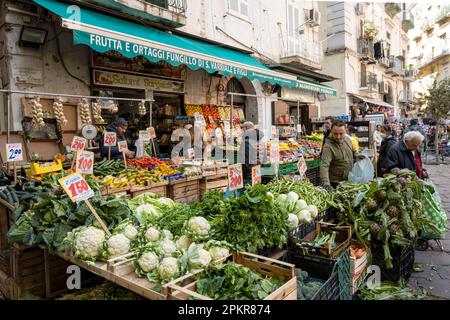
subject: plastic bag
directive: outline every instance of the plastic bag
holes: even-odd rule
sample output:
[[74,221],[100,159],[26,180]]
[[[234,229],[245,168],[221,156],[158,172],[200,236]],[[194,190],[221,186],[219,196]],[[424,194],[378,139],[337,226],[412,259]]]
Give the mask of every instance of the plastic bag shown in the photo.
[[[423,231],[422,236],[427,239],[444,239],[447,225],[447,216],[445,211],[441,204],[439,194],[438,196],[437,192],[432,193],[433,189],[428,187],[425,184],[423,189],[422,187],[423,201],[423,212],[426,219],[433,224],[435,228],[429,226],[425,226],[422,231]],[[431,182],[426,182],[429,184]]]
[[366,158],[367,159],[359,160],[354,164],[352,171],[349,174],[348,179],[350,182],[359,183],[367,183],[374,178],[374,168],[373,164],[371,160]]
[[136,150],[136,158],[140,158],[145,156],[149,156],[145,150],[144,145],[141,141],[137,140],[136,140],[135,144]]

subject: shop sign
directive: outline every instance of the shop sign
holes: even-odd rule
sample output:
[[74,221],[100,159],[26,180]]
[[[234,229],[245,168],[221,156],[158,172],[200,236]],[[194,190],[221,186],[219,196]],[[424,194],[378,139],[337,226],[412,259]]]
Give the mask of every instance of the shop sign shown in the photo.
[[229,190],[232,191],[240,189],[244,188],[243,187],[243,179],[242,164],[234,164],[236,165],[232,165],[228,166],[228,172]]
[[76,172],[83,174],[93,174],[94,157],[94,153],[92,152],[86,151],[82,151],[77,153],[76,164]]
[[128,151],[128,146],[127,141],[120,141],[116,144],[118,145],[118,149],[120,153]]
[[86,146],[87,142],[85,138],[74,136],[72,142],[71,146],[71,150],[72,152],[76,152],[84,150]]
[[262,180],[261,171],[261,166],[259,165],[255,165],[257,166],[252,167],[252,185],[260,184]]
[[298,162],[297,164],[297,168],[299,172],[300,177],[303,178],[304,178],[305,174],[306,174],[307,168],[306,162],[304,158],[305,157],[301,157]]
[[6,144],[6,148],[7,162],[12,162],[23,161],[23,157],[22,144],[20,143],[14,143],[12,144]]
[[89,186],[80,173],[75,173],[70,175],[59,180],[60,184],[73,202],[78,202],[86,200],[94,196],[94,192]]
[[41,69],[27,68],[20,68],[14,67],[12,70],[16,85],[17,84],[43,85],[43,74]]
[[282,87],[281,92],[281,99],[289,101],[301,102],[302,103],[311,104],[315,102],[314,94],[299,90],[285,87]]
[[125,88],[138,89],[150,90],[162,92],[184,93],[184,83],[179,81],[175,81],[134,75],[97,70],[94,70],[93,73],[94,84],[104,86]]
[[106,146],[111,147],[116,146],[117,142],[117,137],[115,132],[105,132],[104,137],[104,146]]

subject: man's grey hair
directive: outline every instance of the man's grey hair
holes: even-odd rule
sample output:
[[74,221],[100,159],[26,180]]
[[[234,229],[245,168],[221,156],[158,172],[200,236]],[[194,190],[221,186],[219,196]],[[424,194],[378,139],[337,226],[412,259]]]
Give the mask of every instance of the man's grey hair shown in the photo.
[[410,131],[405,134],[403,138],[405,142],[408,141],[412,141],[418,139],[422,142],[423,142],[425,138],[420,132],[416,131]]
[[251,129],[255,127],[254,126],[253,122],[249,121],[245,121],[247,122],[244,122],[242,126],[247,129]]

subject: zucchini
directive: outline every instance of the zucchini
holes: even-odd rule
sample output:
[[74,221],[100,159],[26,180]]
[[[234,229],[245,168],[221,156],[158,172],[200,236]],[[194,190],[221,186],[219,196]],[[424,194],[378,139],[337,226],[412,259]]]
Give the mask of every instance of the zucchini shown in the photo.
[[11,204],[14,204],[14,200],[9,190],[8,189],[4,189],[4,192],[7,198],[7,202]]
[[0,197],[7,202],[8,202],[7,196],[6,195],[3,189],[1,192],[0,190]]
[[10,190],[10,193],[14,202],[14,203],[18,203],[19,201],[19,199],[17,195],[15,190],[13,189],[14,190]]

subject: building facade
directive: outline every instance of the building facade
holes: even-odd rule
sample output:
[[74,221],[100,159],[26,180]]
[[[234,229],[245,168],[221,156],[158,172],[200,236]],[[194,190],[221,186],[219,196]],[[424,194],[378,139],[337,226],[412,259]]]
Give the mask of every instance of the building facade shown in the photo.
[[418,71],[416,80],[412,84],[412,89],[415,94],[416,103],[413,108],[409,109],[408,113],[412,115],[416,115],[425,109],[426,105],[425,98],[428,93],[428,89],[433,86],[434,81],[440,81],[449,78],[450,74],[450,5],[445,3],[439,4],[433,3],[429,4],[425,3],[418,3],[411,6],[411,10],[416,18],[415,28],[409,31],[410,47],[409,63],[414,65]]
[[[244,95],[232,97],[235,104],[244,106],[246,120],[255,121],[270,137],[270,126],[275,123],[274,103],[283,99],[289,112],[297,118],[297,107],[301,108],[301,121],[305,122],[311,117],[321,117],[320,101],[317,89],[333,79],[324,72],[321,28],[323,21],[319,11],[319,3],[288,0],[279,1],[231,0],[218,1],[154,0],[101,1],[97,0],[78,1],[81,7],[177,35],[236,51],[256,58],[267,66],[281,74],[297,77],[304,83],[300,89],[271,85],[243,77],[223,76],[220,72],[210,73],[202,69],[180,68],[162,67],[156,70],[135,59],[133,63],[116,60],[112,53],[99,54],[87,46],[74,44],[73,32],[61,25],[59,18],[40,6],[38,1],[24,0],[20,1],[2,1],[1,9],[0,49],[2,53],[0,60],[2,85],[4,89],[89,95],[108,94],[121,97],[145,98],[145,88],[131,85],[120,88],[120,81],[137,82],[133,76],[150,77],[154,87],[170,87],[177,88],[169,92],[155,90],[155,98],[161,105],[169,103],[179,105],[180,109],[187,105],[200,105],[204,104],[227,105],[231,104],[229,92],[236,92]],[[1,130],[21,131],[23,117],[22,96],[12,94],[10,118],[1,123]],[[35,47],[21,45],[24,27],[46,30],[46,38],[42,45]],[[121,79],[118,84],[107,88],[102,80],[108,77]],[[0,112],[5,114],[7,98],[1,99]],[[168,70],[169,74],[162,74],[160,70]],[[138,108],[131,103],[129,108]]]
[[404,105],[411,103],[410,84],[414,79],[414,67],[407,65],[408,47],[408,40],[407,31],[414,26],[414,20],[408,7],[404,4],[395,3],[333,2],[321,2],[320,7],[324,23],[322,38],[329,38],[324,44],[324,55],[323,72],[331,75],[339,79],[330,83],[338,92],[336,97],[330,97],[322,103],[322,115],[338,116],[351,114],[355,117],[368,113],[384,112],[388,115],[400,115]]

